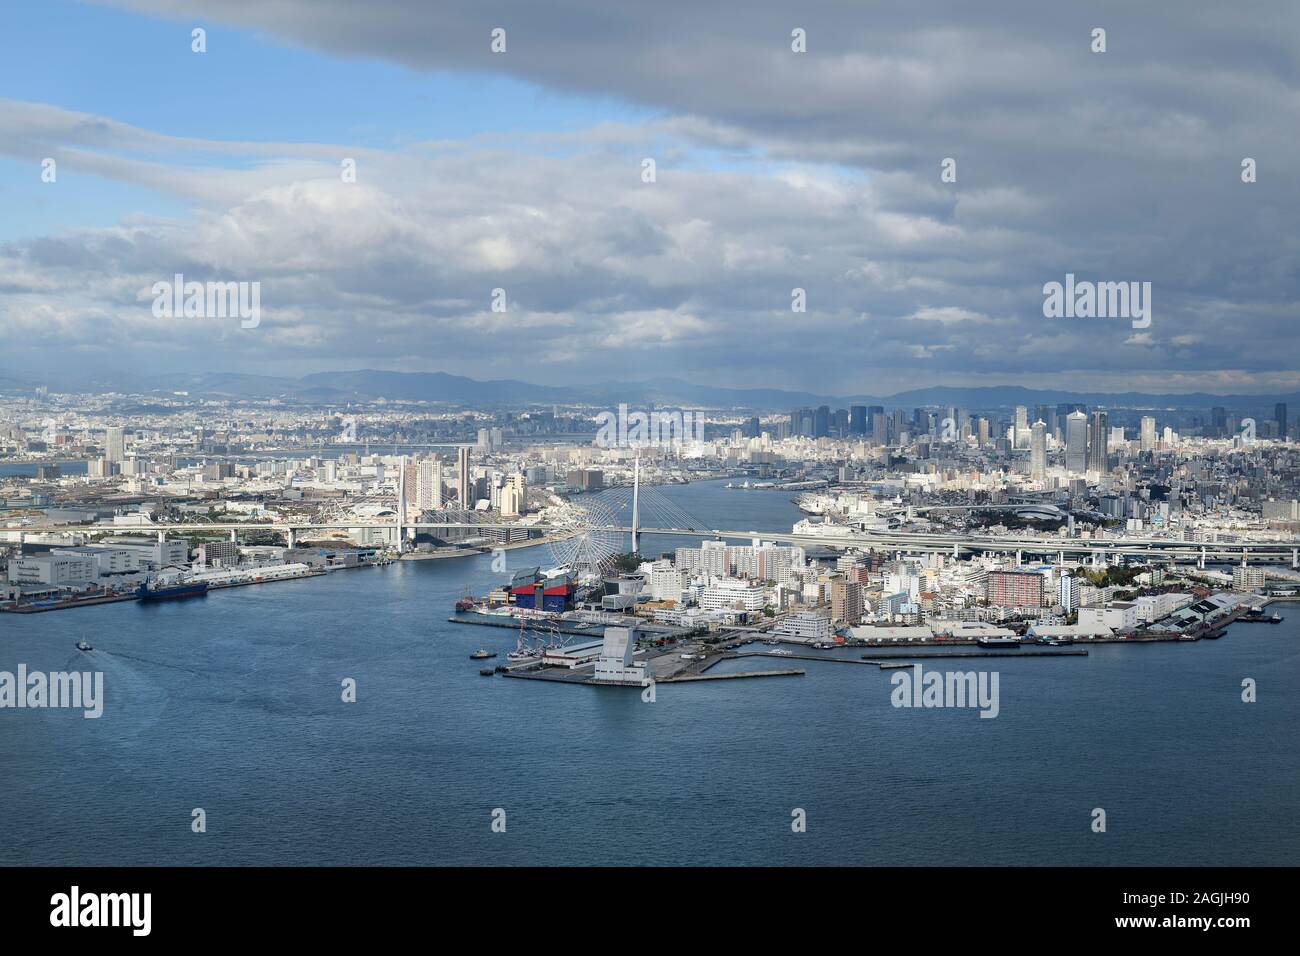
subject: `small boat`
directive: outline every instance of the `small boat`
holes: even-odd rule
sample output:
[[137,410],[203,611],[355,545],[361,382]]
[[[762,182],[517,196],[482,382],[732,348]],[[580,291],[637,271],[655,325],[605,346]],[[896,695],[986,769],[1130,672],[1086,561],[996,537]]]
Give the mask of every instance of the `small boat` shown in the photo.
[[77,642],[76,647],[79,650],[84,652],[93,650],[93,647],[86,641],[83,639]]
[[491,652],[485,649],[479,649],[471,654],[469,658],[476,660],[480,660],[493,658],[497,656],[495,652]]
[[487,676],[489,677],[494,675],[496,669],[490,668],[484,668],[479,670],[480,676]]

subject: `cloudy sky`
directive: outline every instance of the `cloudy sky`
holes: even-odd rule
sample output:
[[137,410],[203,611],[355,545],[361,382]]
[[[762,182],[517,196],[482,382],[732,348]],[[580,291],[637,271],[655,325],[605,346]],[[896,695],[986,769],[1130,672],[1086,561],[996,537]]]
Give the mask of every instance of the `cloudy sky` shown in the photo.
[[[1293,0],[1159,3],[929,2],[612,2],[608,0],[135,0],[90,5],[55,1],[7,6],[0,55],[0,371],[22,374],[233,370],[285,375],[353,368],[435,371],[554,384],[670,375],[702,383],[880,394],[935,383],[1259,393],[1300,388],[1300,235],[1300,9]],[[151,286],[179,272],[192,281],[260,281],[262,316],[256,329],[222,318],[155,318]],[[1044,318],[1044,282],[1078,280],[1151,282],[1152,324],[1140,330],[1124,319]],[[793,288],[806,290],[807,311],[791,311]],[[1245,157],[1256,161],[1257,182],[1241,181]],[[206,30],[206,53],[192,52],[194,28]],[[956,182],[941,181],[944,159],[955,159]],[[794,29],[806,32],[806,53],[791,50]],[[505,289],[506,312],[491,310],[496,288]],[[1104,28],[1106,52],[1094,52],[1093,29]],[[495,28],[505,30],[505,52],[491,50]],[[356,161],[356,182],[344,182],[344,160]],[[42,181],[44,160],[54,159],[55,181]]]

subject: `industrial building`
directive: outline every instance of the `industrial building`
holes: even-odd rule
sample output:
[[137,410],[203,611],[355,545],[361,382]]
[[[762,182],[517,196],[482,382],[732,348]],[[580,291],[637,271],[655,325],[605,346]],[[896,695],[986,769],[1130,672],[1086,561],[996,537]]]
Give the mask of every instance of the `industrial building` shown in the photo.
[[636,629],[624,627],[606,627],[600,655],[596,660],[593,681],[597,682],[623,684],[641,686],[647,683],[647,673],[645,664],[632,662],[635,651]]

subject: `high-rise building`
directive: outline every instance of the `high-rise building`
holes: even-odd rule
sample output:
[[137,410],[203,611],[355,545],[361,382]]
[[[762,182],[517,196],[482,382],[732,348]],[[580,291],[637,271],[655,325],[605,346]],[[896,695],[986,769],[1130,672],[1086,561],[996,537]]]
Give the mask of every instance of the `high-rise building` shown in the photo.
[[907,415],[903,409],[895,409],[892,414],[891,419],[891,437],[894,443],[898,443],[902,441],[902,436],[909,431]]
[[863,599],[863,586],[860,582],[837,575],[831,582],[831,594],[832,618],[847,624],[857,624],[861,622],[864,608]]
[[515,517],[521,514],[523,507],[522,497],[516,485],[508,482],[501,486],[498,492],[498,508],[502,517]]
[[1223,437],[1228,434],[1227,413],[1225,407],[1216,406],[1211,408],[1211,429],[1213,437]]
[[414,503],[420,510],[433,510],[442,507],[442,462],[437,456],[420,461],[416,470],[414,485],[416,490]]
[[507,512],[503,506],[503,512],[512,515],[518,515],[524,512],[526,505],[526,478],[524,474],[516,472],[506,477],[506,490],[513,492],[513,510]]
[[1108,441],[1109,437],[1108,426],[1108,413],[1099,410],[1092,413],[1087,464],[1087,470],[1099,473],[1106,473],[1109,469]]
[[1288,408],[1286,403],[1277,403],[1275,406],[1275,412],[1274,416],[1277,424],[1279,439],[1285,441],[1288,437]]
[[825,405],[821,405],[815,410],[814,421],[813,437],[819,438],[828,436],[830,433],[830,426],[831,414],[829,406]]
[[880,445],[887,444],[887,420],[882,408],[882,410],[872,414],[872,438],[874,443]]
[[851,435],[865,435],[867,429],[866,406],[862,405],[852,405],[850,408],[850,425],[849,430]]
[[1044,422],[1048,436],[1055,436],[1057,431],[1057,423],[1055,410],[1052,406],[1041,404],[1036,407],[1034,414],[1034,420]]
[[1013,443],[1015,448],[1020,449],[1027,448],[1030,440],[1028,417],[1028,411],[1026,406],[1016,406],[1014,410],[1014,422]]
[[400,490],[404,503],[411,508],[418,507],[418,490],[417,483],[419,467],[419,462],[403,458],[399,466],[402,470],[400,478]]
[[1140,452],[1149,452],[1154,451],[1156,443],[1156,422],[1154,417],[1150,416],[1142,416],[1140,423]]
[[1044,578],[1042,574],[1031,572],[992,571],[987,574],[986,585],[987,600],[990,605],[1008,607],[1042,607],[1044,592]]
[[1079,608],[1080,584],[1080,579],[1064,573],[1060,579],[1058,589],[1058,602],[1067,614]]
[[1088,456],[1088,429],[1087,416],[1077,410],[1068,414],[1066,418],[1066,466],[1068,473],[1081,474],[1086,471]]
[[472,510],[474,506],[474,490],[470,480],[470,448],[462,446],[458,450],[458,490],[461,507],[467,510]]
[[1047,428],[1046,423],[1040,420],[1034,423],[1031,430],[1030,441],[1030,464],[1031,478],[1040,482],[1046,475],[1046,442]]
[[1076,403],[1060,403],[1056,406],[1055,421],[1055,433],[1058,440],[1064,438],[1064,431],[1067,426],[1067,419],[1070,414],[1075,411],[1084,411],[1083,405]]
[[125,447],[124,428],[115,426],[109,426],[106,431],[105,450],[105,457],[107,461],[119,463],[125,461]]

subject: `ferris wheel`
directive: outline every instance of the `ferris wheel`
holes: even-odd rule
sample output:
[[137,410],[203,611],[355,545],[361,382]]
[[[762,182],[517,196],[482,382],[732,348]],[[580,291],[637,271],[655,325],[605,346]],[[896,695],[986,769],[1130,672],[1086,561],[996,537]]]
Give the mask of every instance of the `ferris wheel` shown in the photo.
[[551,534],[557,538],[548,545],[556,567],[580,579],[601,576],[613,567],[615,557],[623,552],[625,545],[624,532],[620,530],[614,511],[602,500],[592,497],[580,503],[570,501],[562,515],[554,522]]

